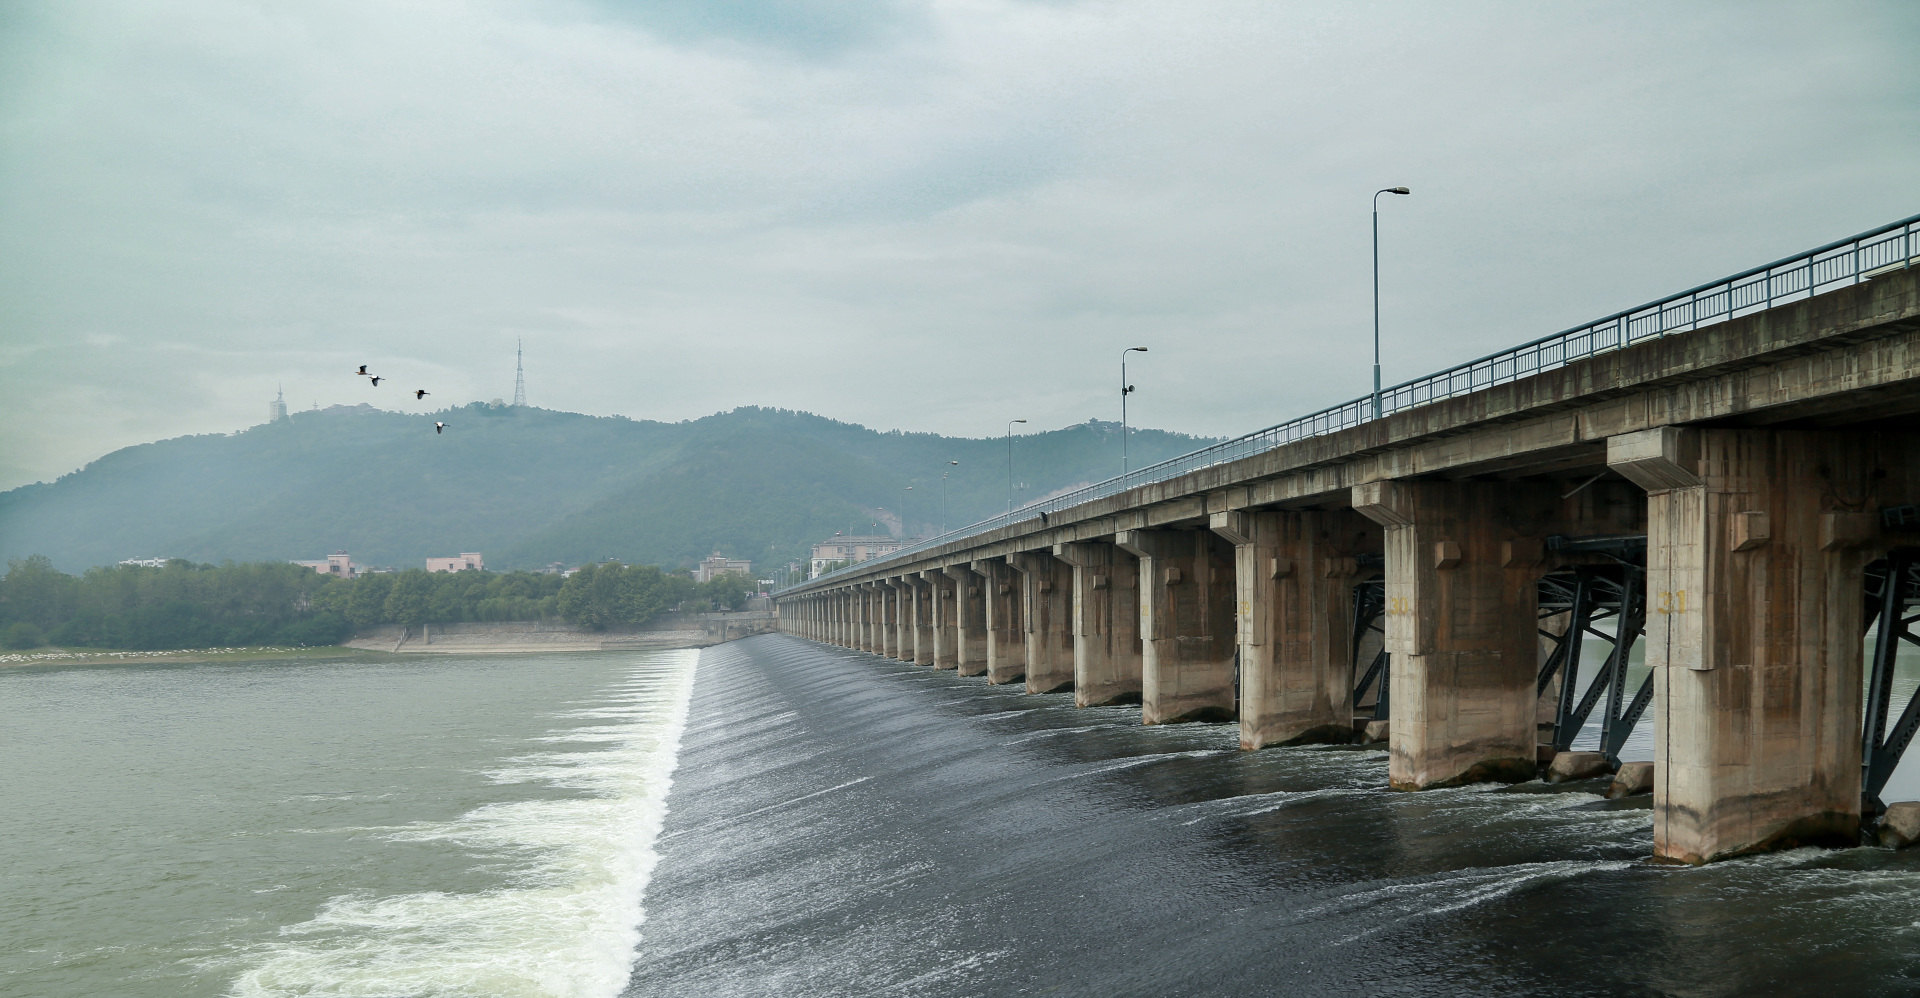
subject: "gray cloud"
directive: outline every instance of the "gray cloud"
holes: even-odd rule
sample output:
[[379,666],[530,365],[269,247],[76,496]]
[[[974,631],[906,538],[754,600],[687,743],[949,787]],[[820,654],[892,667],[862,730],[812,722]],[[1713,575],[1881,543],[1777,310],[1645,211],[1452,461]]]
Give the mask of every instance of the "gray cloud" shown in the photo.
[[510,393],[514,338],[527,339],[531,401],[556,408],[674,420],[746,403],[791,406],[883,427],[988,435],[1016,415],[1042,426],[1117,415],[1115,354],[1144,342],[1131,412],[1142,423],[1206,434],[1238,433],[1362,393],[1369,377],[1368,195],[1403,182],[1416,194],[1383,207],[1383,304],[1388,378],[1400,380],[1919,210],[1920,84],[1906,68],[1920,35],[1911,6],[1349,5],[1078,3],[583,4],[568,0],[295,6],[209,1],[190,4],[48,3],[0,7],[0,488],[58,475],[116,446],[182,433],[226,431],[260,420],[277,383],[296,406],[364,401],[426,411],[344,374],[365,361],[447,403]]

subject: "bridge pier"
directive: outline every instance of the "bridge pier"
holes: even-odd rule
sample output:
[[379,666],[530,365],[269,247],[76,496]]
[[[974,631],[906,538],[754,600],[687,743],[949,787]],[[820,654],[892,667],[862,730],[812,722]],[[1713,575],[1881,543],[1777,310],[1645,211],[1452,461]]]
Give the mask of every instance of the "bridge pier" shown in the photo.
[[960,676],[984,675],[987,670],[987,640],[985,600],[982,579],[966,566],[948,566],[943,570],[952,583],[954,595],[953,610],[955,633],[955,666]]
[[893,588],[894,650],[893,656],[897,661],[910,662],[914,661],[913,612],[913,587],[905,576],[895,576],[888,580]]
[[874,587],[876,598],[876,644],[875,653],[886,658],[897,658],[897,596],[890,581],[885,579],[875,581]]
[[1095,541],[1057,544],[1053,547],[1054,557],[1071,566],[1075,706],[1093,706],[1139,703],[1142,698],[1142,663],[1139,604],[1139,560],[1110,542]]
[[1912,440],[1894,435],[1663,427],[1610,438],[1608,463],[1649,491],[1647,664],[1654,669],[1656,753],[1654,850],[1657,857],[1694,864],[1749,852],[1814,844],[1856,845],[1861,814],[1863,570],[1878,534],[1877,504],[1911,496]]
[[957,632],[953,618],[953,584],[942,569],[929,569],[919,573],[928,590],[927,595],[931,625],[931,662],[937,669],[956,669],[958,664],[956,643]]
[[909,586],[912,663],[931,666],[933,662],[933,630],[931,585],[915,574],[903,577]]
[[1232,547],[1206,529],[1123,530],[1116,534],[1116,545],[1139,558],[1142,637],[1142,723],[1155,724],[1194,720],[1225,721],[1237,718],[1234,628],[1234,564]]
[[1008,562],[1020,576],[1026,628],[1026,687],[1028,693],[1048,693],[1073,689],[1075,675],[1071,596],[1072,568],[1047,552],[1033,551],[1008,555]]
[[1494,780],[1520,782],[1537,774],[1536,685],[1540,646],[1536,607],[1543,538],[1557,526],[1559,501],[1555,487],[1514,482],[1379,481],[1353,488],[1353,507],[1384,527],[1386,642],[1391,657],[1390,786],[1410,790]]
[[1022,609],[1021,577],[1002,557],[972,561],[972,571],[982,579],[981,588],[984,600],[987,635],[987,676],[990,684],[1001,685],[1024,680],[1026,669],[1026,645]]
[[854,589],[858,595],[861,620],[861,627],[859,632],[860,650],[871,654],[877,652],[878,630],[876,622],[878,611],[877,587],[873,582],[858,584]]
[[1351,510],[1300,512],[1212,513],[1209,528],[1234,545],[1237,639],[1239,658],[1241,748],[1302,743],[1345,743],[1354,739],[1350,605],[1360,539],[1378,530]]

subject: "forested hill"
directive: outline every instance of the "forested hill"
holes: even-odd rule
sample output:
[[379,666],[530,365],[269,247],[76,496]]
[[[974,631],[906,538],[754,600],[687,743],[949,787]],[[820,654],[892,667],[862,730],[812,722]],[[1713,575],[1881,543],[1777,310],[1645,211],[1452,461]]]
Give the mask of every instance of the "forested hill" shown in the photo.
[[[366,566],[418,567],[425,557],[480,550],[489,568],[510,569],[605,559],[679,567],[717,551],[754,560],[757,571],[805,558],[812,542],[840,530],[900,534],[903,507],[908,534],[937,532],[942,522],[942,471],[952,472],[946,484],[946,524],[961,526],[1006,508],[1008,479],[1006,441],[877,431],[796,411],[748,408],[676,424],[477,404],[426,417],[358,407],[302,413],[234,434],[184,437],[122,449],[58,480],[0,493],[0,560],[44,553],[67,572],[129,558],[170,557],[204,562],[318,558],[343,548]],[[1115,474],[1119,461],[1118,424],[1095,422],[1014,438],[1016,503]],[[1207,439],[1136,428],[1128,445],[1136,467],[1194,449]],[[450,424],[444,436],[432,432],[435,418]]]

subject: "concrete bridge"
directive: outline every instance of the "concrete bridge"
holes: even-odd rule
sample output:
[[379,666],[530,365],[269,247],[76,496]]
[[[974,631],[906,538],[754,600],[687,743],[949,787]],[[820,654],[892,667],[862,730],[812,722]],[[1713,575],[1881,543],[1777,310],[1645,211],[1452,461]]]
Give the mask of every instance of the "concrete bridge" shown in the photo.
[[[1242,748],[1352,740],[1367,727],[1386,730],[1391,786],[1404,790],[1533,777],[1601,709],[1602,758],[1615,767],[1627,732],[1643,717],[1654,726],[1655,855],[1687,863],[1800,844],[1855,844],[1883,809],[1877,796],[1920,720],[1914,710],[1890,716],[1893,660],[1920,589],[1920,372],[1920,215],[1391,389],[1380,412],[1364,398],[966,528],[776,593],[782,631],[1045,693],[1072,689],[1078,705],[1140,702],[1143,722],[1238,721]],[[1584,691],[1577,663],[1604,657]],[[1649,673],[1635,689],[1626,680],[1640,656]]]

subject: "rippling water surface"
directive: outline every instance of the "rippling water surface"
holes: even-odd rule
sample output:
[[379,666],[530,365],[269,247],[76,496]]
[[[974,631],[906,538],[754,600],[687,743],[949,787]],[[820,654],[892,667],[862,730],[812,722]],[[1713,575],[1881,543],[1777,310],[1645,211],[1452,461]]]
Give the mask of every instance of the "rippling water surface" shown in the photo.
[[710,649],[703,658],[630,995],[1589,995],[1920,994],[1920,852],[1803,850],[1693,869],[1652,866],[1649,798],[1608,803],[1602,783],[1471,787],[1411,794],[1385,791],[1385,752],[1347,747],[1238,751],[1231,725],[1139,726],[1137,708],[1074,709],[1070,695],[1033,696],[973,679],[774,635]]
[[1,834],[7,858],[0,889],[0,994],[26,996],[611,996],[625,985],[697,653],[550,655],[360,663],[290,663],[17,671],[0,674]]
[[1605,802],[1600,783],[1387,792],[1383,751],[1349,747],[1238,751],[1231,725],[1140,726],[1137,708],[1074,709],[1069,695],[1032,696],[972,679],[770,634],[699,652],[11,671],[0,674],[0,844],[0,994],[11,996],[418,996],[1305,995],[1920,995],[1920,852],[1806,850],[1693,868],[1651,866],[1648,800]]

